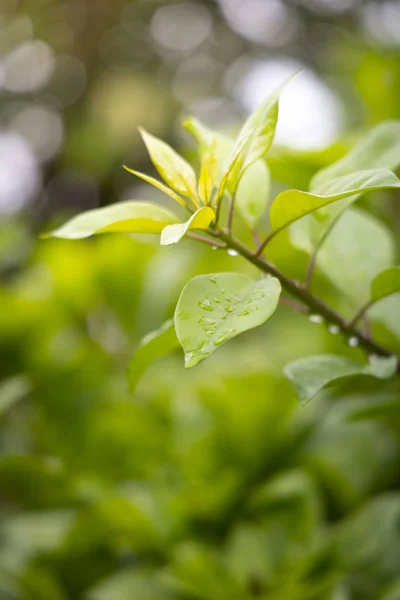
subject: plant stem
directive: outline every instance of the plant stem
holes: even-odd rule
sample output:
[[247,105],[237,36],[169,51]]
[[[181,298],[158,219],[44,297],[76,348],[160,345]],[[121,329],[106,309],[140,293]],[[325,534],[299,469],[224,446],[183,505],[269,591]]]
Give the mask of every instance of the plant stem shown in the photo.
[[195,234],[197,233],[188,232],[185,236],[198,241],[200,241],[208,244],[215,248],[218,248],[223,249],[227,248],[227,244],[225,243],[221,243],[215,240],[211,239],[209,239],[201,235]]
[[[303,284],[288,277],[280,271],[276,266],[269,262],[263,257],[259,256],[258,251],[255,253],[250,252],[241,242],[230,235],[225,231],[219,231],[218,235],[229,247],[235,250],[243,257],[263,272],[267,273],[276,277],[280,282],[283,288],[303,304],[308,307],[308,314],[315,314],[321,316],[327,323],[338,326],[341,332],[349,338],[353,338],[357,341],[357,345],[365,350],[368,354],[375,354],[384,357],[392,356],[393,352],[377,343],[371,339],[363,332],[356,328],[354,320],[350,322],[346,321],[342,316],[309,291]],[[400,374],[400,357],[398,357],[398,371]]]
[[233,194],[230,199],[229,205],[228,220],[227,228],[229,233],[230,236],[232,232],[232,230],[233,221],[235,202],[235,194]]
[[360,308],[355,315],[351,321],[351,324],[354,325],[363,317],[368,309],[372,306],[373,302],[374,301],[369,301]]

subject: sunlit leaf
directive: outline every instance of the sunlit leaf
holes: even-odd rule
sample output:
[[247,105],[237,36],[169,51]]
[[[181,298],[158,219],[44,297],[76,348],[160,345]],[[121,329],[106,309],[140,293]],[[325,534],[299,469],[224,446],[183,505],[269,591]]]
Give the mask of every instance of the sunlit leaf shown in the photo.
[[327,354],[302,358],[294,361],[285,366],[284,371],[285,375],[293,382],[300,402],[304,403],[309,401],[320,391],[324,388],[339,382],[344,378],[351,376],[364,375],[371,376],[380,379],[386,379],[391,377],[395,374],[397,366],[397,359],[394,357],[385,358],[377,357],[371,358],[369,364],[363,365],[342,356],[332,355]]
[[214,139],[202,154],[202,160],[198,186],[198,190],[199,196],[203,204],[209,204],[211,199],[211,195],[215,185],[218,172],[218,164],[217,145]]
[[269,198],[271,181],[269,171],[267,165],[263,160],[259,160],[248,168],[241,179],[236,194],[236,203],[235,205],[248,226],[252,229],[256,227],[266,210]]
[[195,172],[189,163],[185,160],[166,143],[145,131],[141,128],[140,132],[147,148],[151,159],[164,181],[176,191],[192,199],[196,206],[198,206],[196,178]]
[[[400,164],[400,121],[391,120],[380,124],[363,136],[360,140],[343,158],[331,165],[317,172],[310,184],[310,192],[318,194],[328,181],[362,170],[379,169],[396,170]],[[315,247],[321,244],[342,213],[354,202],[359,198],[360,194],[355,194],[332,205],[329,205],[298,223],[293,224],[291,228],[294,232],[293,237],[294,245],[299,238],[296,232],[301,229],[300,236],[308,235],[310,244]],[[324,217],[317,222],[314,217],[320,214]]]
[[278,118],[279,106],[279,99],[283,90],[292,78],[290,78],[287,82],[272,92],[248,118],[244,124],[238,136],[231,156],[235,156],[239,148],[240,150],[240,155],[236,163],[230,179],[230,185],[234,192],[241,178],[247,168],[255,162],[266,155],[272,144],[275,133]]
[[67,239],[76,239],[85,238],[95,234],[116,232],[135,233],[160,233],[168,225],[180,222],[177,217],[166,209],[153,203],[138,201],[126,201],[98,209],[94,209],[80,214],[74,217],[59,228],[41,237],[55,237]]
[[161,238],[161,245],[168,245],[178,243],[189,230],[206,230],[215,216],[214,211],[209,206],[200,208],[184,223],[169,225],[162,231]]
[[185,207],[187,206],[186,202],[176,193],[171,189],[161,182],[154,178],[142,173],[124,166],[124,169],[130,173],[138,177],[157,188],[169,196],[176,201],[181,205]]
[[[237,148],[235,152],[230,159],[227,167],[223,175],[217,192],[213,200],[212,205],[217,206],[223,197],[226,190],[230,181],[231,175],[236,169],[238,164],[241,159],[241,154],[243,149],[247,143],[248,139],[244,139],[241,144]],[[228,190],[232,192],[232,188]]]
[[378,274],[371,283],[371,300],[375,302],[387,296],[400,292],[400,266],[396,266],[387,269]]
[[393,189],[400,188],[400,181],[393,172],[384,169],[380,170],[359,171],[327,182],[319,188],[318,194],[296,190],[287,190],[278,195],[272,204],[270,212],[270,221],[274,231],[279,231],[301,218],[327,205],[357,193],[383,189]]
[[331,165],[317,172],[310,184],[310,191],[317,192],[328,181],[353,173],[357,171],[375,169],[386,169],[395,170],[400,163],[400,121],[393,120],[387,121],[378,125],[364,136],[360,140],[343,158]]
[[233,273],[219,273],[221,274],[203,275],[193,278],[183,290],[177,305],[175,315],[175,325],[178,338],[185,352],[185,361],[186,367],[191,367],[202,361],[221,345],[240,333],[263,324],[274,312],[277,306],[281,290],[281,286],[277,278],[267,277],[255,282],[244,275]]
[[158,329],[145,336],[141,341],[130,362],[128,369],[128,380],[131,392],[135,391],[138,382],[151,363],[160,358],[168,354],[180,346],[175,332],[174,321],[172,318],[166,322]]

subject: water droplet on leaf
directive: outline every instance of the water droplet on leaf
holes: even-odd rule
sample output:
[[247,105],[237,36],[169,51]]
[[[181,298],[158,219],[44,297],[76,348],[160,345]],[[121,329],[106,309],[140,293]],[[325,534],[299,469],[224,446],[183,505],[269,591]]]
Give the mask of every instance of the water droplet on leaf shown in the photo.
[[328,327],[329,334],[330,333],[336,335],[340,333],[340,327],[338,325],[332,324]]
[[227,250],[228,255],[232,256],[233,257],[238,256],[238,252],[235,250],[230,248],[230,249]]
[[213,309],[211,305],[211,303],[207,298],[206,300],[200,301],[198,302],[198,306],[202,309],[211,312],[213,311]]
[[359,343],[359,338],[355,336],[353,336],[349,338],[348,343],[350,347],[357,347]]

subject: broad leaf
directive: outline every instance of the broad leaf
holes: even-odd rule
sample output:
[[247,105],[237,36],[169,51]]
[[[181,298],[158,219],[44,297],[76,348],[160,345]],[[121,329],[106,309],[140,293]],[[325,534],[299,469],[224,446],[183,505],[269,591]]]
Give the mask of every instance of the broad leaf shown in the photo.
[[[390,230],[381,222],[367,212],[354,208],[349,208],[341,217],[331,234],[325,241],[318,253],[318,266],[324,274],[344,295],[350,302],[353,310],[370,300],[370,291],[371,281],[382,271],[393,265],[395,256],[395,244]],[[373,243],[374,252],[370,250]]]
[[[380,169],[396,170],[400,164],[400,121],[392,120],[378,125],[358,142],[346,156],[328,167],[317,172],[310,184],[310,192],[318,194],[325,184],[329,181],[361,170]],[[313,247],[321,245],[340,215],[354,202],[359,198],[360,194],[356,194],[350,197],[337,202],[322,209],[323,220],[316,221],[314,217],[319,213],[306,217],[302,221],[292,225],[293,235],[293,244],[300,238],[307,234]]]
[[150,134],[141,128],[140,132],[147,148],[152,161],[163,179],[174,189],[178,192],[192,199],[195,205],[198,206],[196,178],[195,173],[190,164],[186,161],[167,144],[163,141]]
[[213,140],[202,154],[202,160],[198,186],[198,193],[201,200],[205,205],[210,204],[211,197],[216,181],[218,173],[218,158],[216,141]]
[[171,189],[161,182],[154,178],[142,173],[124,166],[124,169],[130,173],[138,177],[157,188],[169,196],[176,201],[181,205],[185,207],[187,206],[186,202],[176,193]]
[[292,78],[290,80],[271,93],[249,117],[244,124],[237,138],[232,154],[233,157],[239,148],[242,148],[230,181],[230,186],[234,192],[240,181],[241,177],[249,166],[266,155],[272,144],[275,133],[278,118],[279,104],[279,98],[284,88]]
[[126,201],[102,208],[88,211],[74,217],[59,228],[42,236],[43,237],[55,237],[67,239],[76,239],[85,238],[95,234],[114,232],[137,233],[160,233],[167,225],[180,222],[176,216],[164,208],[153,203],[137,201]]
[[360,140],[343,158],[331,165],[317,172],[310,184],[310,190],[315,192],[328,181],[362,170],[379,169],[387,169],[394,170],[400,165],[400,121],[393,120],[379,124]]
[[151,363],[160,358],[168,354],[178,348],[179,344],[175,331],[173,318],[166,322],[158,329],[145,336],[140,343],[131,360],[128,369],[128,381],[131,392],[135,391],[138,382]]
[[268,203],[271,183],[269,171],[265,161],[259,160],[249,167],[241,179],[236,194],[236,206],[247,225],[252,229],[256,227],[266,210]]
[[320,391],[324,388],[338,382],[343,379],[351,376],[364,375],[371,376],[380,379],[386,379],[391,377],[395,374],[397,366],[397,361],[395,357],[386,358],[376,357],[371,357],[369,364],[363,365],[342,356],[332,355],[322,355],[307,357],[299,359],[285,366],[284,371],[285,375],[293,382],[300,402],[304,403],[309,401]]
[[183,290],[177,305],[175,315],[175,325],[178,338],[185,352],[185,367],[192,367],[205,359],[218,347],[236,335],[262,324],[269,319],[276,309],[279,299],[281,288],[280,282],[275,278],[267,277],[255,282],[244,275],[233,273],[219,273],[221,274],[203,275],[193,278]]
[[371,301],[375,302],[387,296],[400,292],[400,266],[396,266],[387,269],[377,275],[371,283]]
[[278,195],[271,206],[270,215],[271,224],[274,231],[279,231],[301,218],[329,204],[358,193],[382,189],[393,189],[400,188],[400,180],[389,170],[376,170],[360,171],[327,182],[319,188],[319,194],[294,190],[288,190]]
[[207,230],[215,215],[213,210],[209,206],[200,208],[184,223],[176,224],[167,226],[162,232],[161,237],[161,245],[168,245],[178,243],[189,230]]

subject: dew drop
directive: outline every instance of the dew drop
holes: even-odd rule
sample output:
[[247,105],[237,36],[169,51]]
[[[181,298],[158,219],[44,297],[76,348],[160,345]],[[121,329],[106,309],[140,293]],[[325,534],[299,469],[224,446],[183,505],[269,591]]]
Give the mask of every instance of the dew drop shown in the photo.
[[234,310],[235,309],[231,306],[228,306],[224,308],[225,312],[232,313]]
[[216,284],[216,278],[213,276],[209,276],[208,279],[210,283],[215,284]]
[[309,321],[312,323],[318,324],[323,322],[323,318],[321,315],[317,314],[311,314],[309,317]]
[[227,254],[232,257],[238,256],[238,252],[235,250],[230,248],[230,249],[227,250]]
[[355,348],[353,347],[357,347],[359,343],[359,338],[355,336],[353,336],[349,338],[348,343],[349,346]]
[[218,247],[216,246],[212,246],[212,250],[214,250],[214,251],[218,249]]
[[332,324],[328,327],[329,334],[330,332],[332,335],[336,335],[340,333],[340,328],[338,325]]
[[198,306],[202,309],[211,312],[213,311],[213,309],[209,300],[207,299],[198,302]]
[[249,314],[249,310],[246,309],[244,310],[241,312],[240,312],[238,316],[244,316]]

